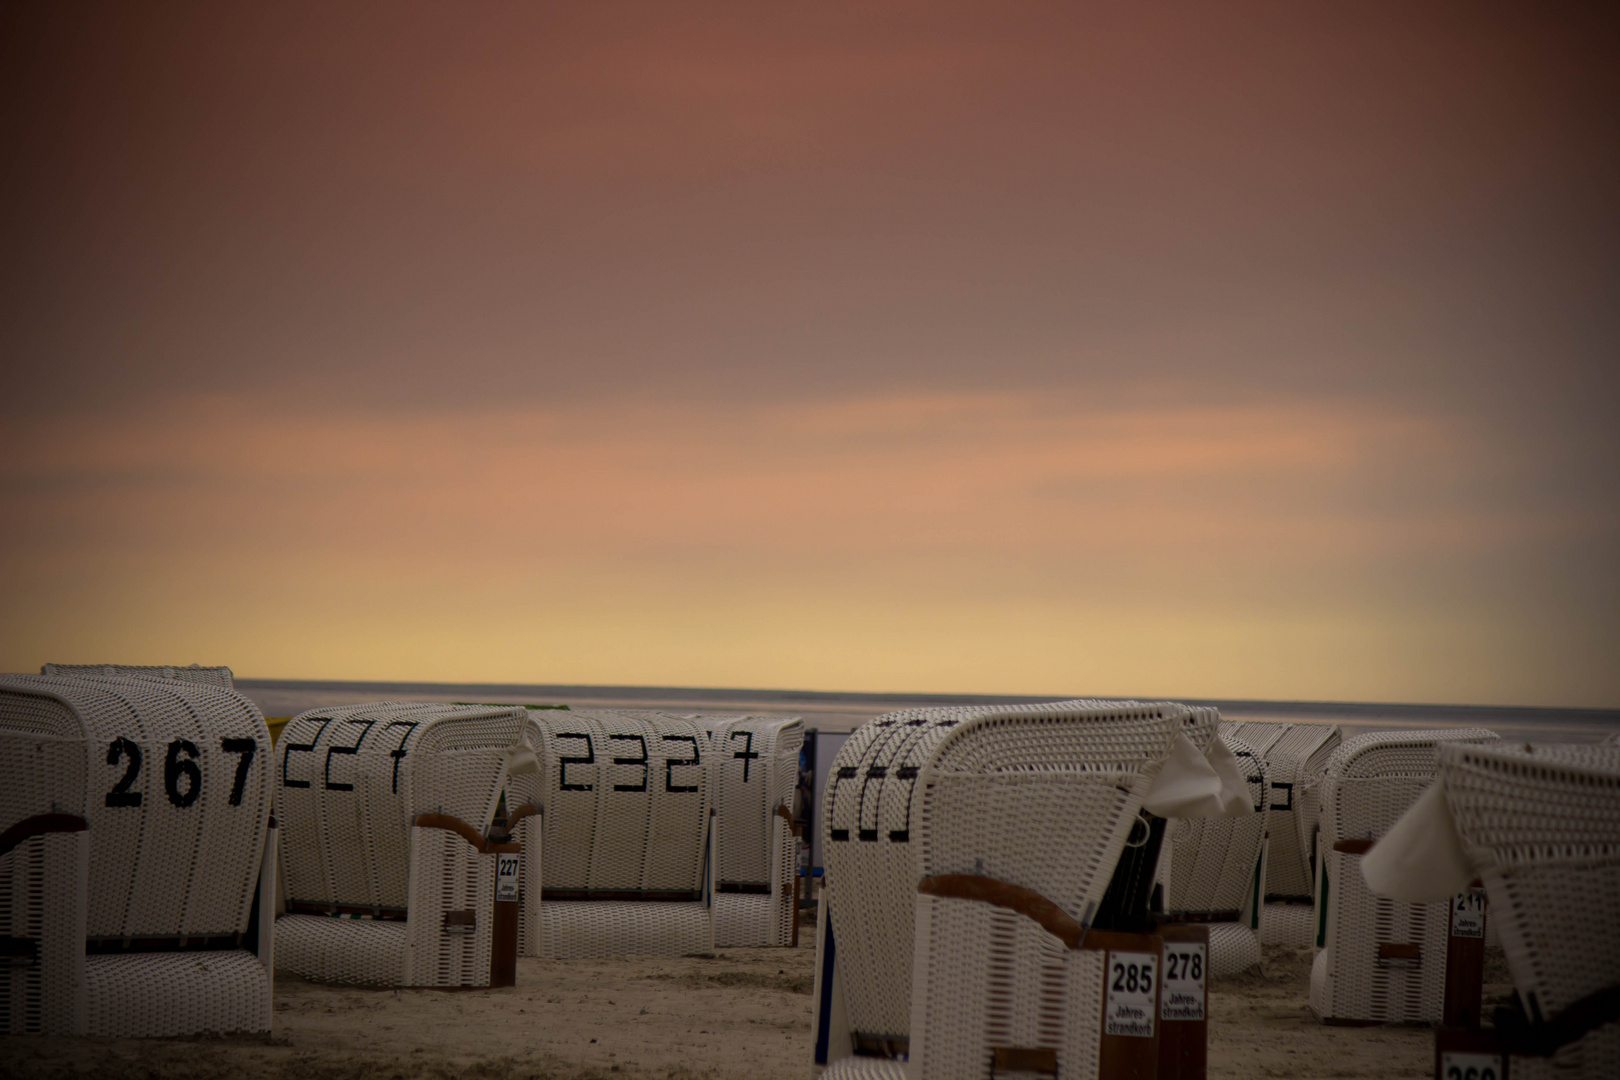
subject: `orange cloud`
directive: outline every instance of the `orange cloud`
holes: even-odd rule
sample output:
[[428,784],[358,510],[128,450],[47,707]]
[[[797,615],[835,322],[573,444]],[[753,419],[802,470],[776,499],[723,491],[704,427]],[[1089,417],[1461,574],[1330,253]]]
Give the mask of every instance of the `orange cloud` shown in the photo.
[[[1518,613],[1452,588],[1450,604],[1432,595],[1448,564],[1467,563],[1471,581],[1526,547],[1539,550],[1617,531],[1604,517],[1448,498],[1503,469],[1489,442],[1458,420],[1304,401],[1198,408],[1095,409],[1074,398],[1002,394],[866,398],[739,411],[688,405],[551,409],[529,406],[446,413],[292,412],[260,416],[225,400],[177,399],[146,413],[37,421],[14,434],[0,476],[18,513],[1,549],[14,619],[0,638],[9,667],[30,667],[46,641],[52,656],[225,656],[245,671],[296,675],[1007,690],[1057,688],[1273,696],[1457,699],[1571,692],[1538,661],[1527,670]],[[1582,701],[1611,693],[1588,677]]]

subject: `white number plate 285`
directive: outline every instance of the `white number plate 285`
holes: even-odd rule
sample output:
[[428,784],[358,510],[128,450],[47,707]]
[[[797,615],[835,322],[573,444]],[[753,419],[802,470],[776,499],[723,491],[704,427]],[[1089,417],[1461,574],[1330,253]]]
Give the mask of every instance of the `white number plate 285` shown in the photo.
[[1152,953],[1110,952],[1105,979],[1104,1034],[1152,1038],[1154,1033],[1155,991],[1158,973],[1158,956]]

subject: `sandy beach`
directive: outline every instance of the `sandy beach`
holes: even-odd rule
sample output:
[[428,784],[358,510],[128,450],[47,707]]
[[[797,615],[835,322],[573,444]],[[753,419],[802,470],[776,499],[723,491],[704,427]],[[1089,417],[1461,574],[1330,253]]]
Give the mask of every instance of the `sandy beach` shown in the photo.
[[[270,1037],[204,1037],[163,1040],[8,1038],[0,1077],[199,1078],[365,1080],[470,1077],[486,1080],[559,1080],[805,1077],[808,1071],[814,950],[808,927],[799,949],[729,949],[705,956],[592,960],[519,960],[517,986],[494,991],[377,990],[318,984],[282,974],[276,980],[275,1030]],[[1311,950],[1268,947],[1263,967],[1212,984],[1209,1072],[1210,1080],[1309,1080],[1313,1078],[1422,1078],[1432,1074],[1432,1033],[1425,1027],[1328,1028],[1314,1021],[1305,1003]],[[1487,964],[1487,1001],[1510,990],[1499,954]]]

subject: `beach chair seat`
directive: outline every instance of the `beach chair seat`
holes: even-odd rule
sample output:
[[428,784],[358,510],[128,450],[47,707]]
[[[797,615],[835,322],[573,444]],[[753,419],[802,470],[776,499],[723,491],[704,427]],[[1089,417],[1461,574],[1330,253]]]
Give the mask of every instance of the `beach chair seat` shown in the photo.
[[512,779],[539,768],[523,738],[528,714],[520,707],[379,702],[307,711],[290,720],[277,743],[277,808],[283,831],[284,908],[276,922],[277,965],[309,979],[387,986],[509,986],[515,976],[522,846],[490,835],[499,803]]
[[729,718],[695,716],[691,719],[708,731],[719,861],[713,899],[715,947],[790,946],[798,914],[793,903],[798,844],[794,831],[793,804],[805,731],[801,718],[752,716]]
[[1360,860],[1434,781],[1436,748],[1445,744],[1494,742],[1498,736],[1482,728],[1364,734],[1345,740],[1330,758],[1322,788],[1318,848],[1320,871],[1316,893],[1317,951],[1312,967],[1309,996],[1311,1011],[1325,1023],[1433,1023],[1442,1018],[1449,919],[1449,903],[1409,904],[1375,895],[1361,876]]
[[1261,910],[1259,932],[1261,943],[1307,948],[1314,940],[1315,837],[1320,813],[1320,789],[1329,759],[1342,740],[1339,725],[1327,724],[1248,721],[1224,724],[1222,730],[1248,743],[1264,761],[1267,775],[1267,844],[1264,906]]
[[533,739],[545,757],[536,789],[525,795],[539,810],[522,828],[543,834],[546,857],[540,869],[540,889],[523,900],[524,954],[556,958],[631,955],[677,955],[713,951],[712,869],[718,837],[712,826],[708,735],[693,720],[651,712],[529,710]]
[[[1488,915],[1497,921],[1518,1004],[1496,1014],[1498,1048],[1512,1055],[1507,1072],[1515,1080],[1595,1080],[1620,1076],[1620,882],[1620,747],[1500,745],[1447,745],[1437,750],[1438,784],[1461,846],[1460,859],[1437,857],[1416,859],[1420,875],[1436,864],[1459,863],[1459,872],[1437,886],[1449,892],[1476,874],[1488,896]],[[1426,822],[1423,832],[1445,834],[1446,828]]]
[[[1066,946],[1047,930],[1015,912],[942,891],[918,894],[919,881],[941,877],[1000,883],[1039,896],[1079,928],[1099,925],[1131,904],[1117,900],[1122,851],[1144,848],[1163,832],[1141,814],[1144,798],[1179,737],[1199,761],[1213,737],[1219,714],[1168,704],[1077,701],[1025,706],[905,710],[870,721],[845,741],[827,781],[821,822],[826,870],[818,921],[818,962],[814,994],[813,1061],[826,1078],[891,1075],[909,1055],[913,1075],[942,1076],[990,1074],[994,1048],[1059,1052],[1051,1031],[1070,1023],[1080,1044],[1095,1044],[1098,1018],[1050,977],[1052,964],[1090,965],[1096,958],[1062,959]],[[1133,863],[1132,892],[1145,924],[1156,849]],[[1005,1031],[985,1021],[1006,1005],[1018,1018]],[[992,985],[1017,987],[1017,1002],[992,1003]],[[984,970],[1006,970],[1004,979],[985,981]],[[975,920],[1001,927],[989,934]]]
[[156,1037],[212,1031],[269,1031],[271,1024],[272,944],[267,913],[275,898],[275,831],[270,812],[270,740],[262,715],[246,697],[203,680],[110,676],[101,668],[54,674],[0,676],[0,934],[8,963],[0,977],[0,1033]]
[[1189,818],[1176,821],[1169,828],[1169,884],[1165,915],[1172,922],[1208,925],[1210,974],[1218,977],[1255,967],[1261,960],[1259,929],[1266,866],[1270,792],[1266,762],[1249,744],[1222,730],[1218,736],[1241,765],[1255,813],[1233,818]]

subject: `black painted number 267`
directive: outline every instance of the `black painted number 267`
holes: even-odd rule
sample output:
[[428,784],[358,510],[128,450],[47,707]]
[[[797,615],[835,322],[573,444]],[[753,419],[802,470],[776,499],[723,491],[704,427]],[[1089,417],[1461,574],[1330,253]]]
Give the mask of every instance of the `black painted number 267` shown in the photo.
[[[199,748],[192,740],[174,739],[167,745],[164,763],[164,789],[169,802],[175,807],[183,809],[193,805],[201,795],[203,782]],[[143,791],[131,790],[139,778],[144,761],[142,748],[131,739],[120,735],[109,744],[106,759],[107,765],[125,764],[124,772],[105,797],[106,807],[142,807]],[[257,748],[256,740],[249,738],[226,738],[221,741],[221,751],[238,756],[228,803],[231,807],[241,805],[246,782]]]

